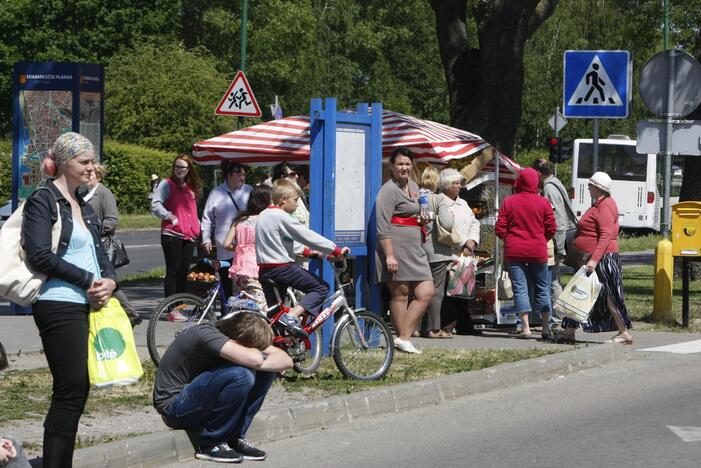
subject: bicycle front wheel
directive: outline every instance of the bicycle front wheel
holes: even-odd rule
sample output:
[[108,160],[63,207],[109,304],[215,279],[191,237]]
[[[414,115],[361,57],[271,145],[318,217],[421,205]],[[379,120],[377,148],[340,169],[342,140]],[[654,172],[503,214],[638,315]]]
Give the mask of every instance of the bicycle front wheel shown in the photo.
[[309,345],[305,345],[306,351],[304,354],[303,358],[294,362],[293,367],[295,371],[303,374],[310,375],[317,371],[321,363],[322,353],[322,347],[323,341],[321,328],[317,328],[309,338]]
[[214,311],[210,308],[206,310],[204,302],[200,297],[187,293],[178,293],[165,298],[151,315],[147,331],[147,345],[149,353],[154,364],[158,366],[163,355],[175,338],[186,329],[192,326],[205,321],[215,321]]
[[[337,367],[344,376],[359,380],[377,380],[386,374],[392,363],[394,352],[392,337],[389,329],[383,320],[378,316],[370,312],[360,312],[355,314],[357,319],[357,327],[350,315],[346,313],[337,324],[334,330],[333,343],[333,357]],[[363,346],[362,337],[368,347]]]

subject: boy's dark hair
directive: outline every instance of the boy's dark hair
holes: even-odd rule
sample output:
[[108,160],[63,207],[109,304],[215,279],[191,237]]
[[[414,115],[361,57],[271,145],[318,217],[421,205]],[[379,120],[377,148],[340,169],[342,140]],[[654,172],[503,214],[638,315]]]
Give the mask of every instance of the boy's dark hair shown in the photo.
[[217,329],[222,333],[239,344],[246,347],[258,349],[262,351],[271,346],[273,338],[273,333],[272,329],[268,323],[263,317],[256,313],[243,311],[236,314],[230,318],[219,320],[216,324]]
[[1,342],[0,343],[0,370],[7,368],[9,364],[8,361],[7,355],[3,346]]
[[534,169],[544,176],[548,176],[553,175],[553,171],[549,161],[543,158],[537,158],[532,164],[532,168]]
[[272,173],[272,180],[273,182],[279,179],[285,178],[291,170],[296,172],[294,168],[289,166],[285,161],[274,166]]

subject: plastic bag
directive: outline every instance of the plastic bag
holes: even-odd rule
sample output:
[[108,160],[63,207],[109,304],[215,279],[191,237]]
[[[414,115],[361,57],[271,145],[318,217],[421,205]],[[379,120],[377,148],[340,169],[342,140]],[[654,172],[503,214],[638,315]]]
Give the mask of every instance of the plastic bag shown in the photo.
[[582,266],[574,275],[555,302],[555,308],[566,316],[580,323],[587,322],[591,311],[597,299],[602,287],[602,286],[595,271],[588,276],[586,272],[586,266]]
[[475,274],[476,262],[474,257],[460,255],[449,268],[448,288],[447,295],[454,297],[471,297],[475,286]]
[[131,325],[127,316],[117,299],[111,297],[106,305],[97,311],[91,311],[89,315],[88,368],[90,384],[98,388],[104,388],[116,385],[125,385],[137,382],[144,373],[137,352]]
[[508,271],[502,270],[501,274],[498,281],[498,292],[499,292],[498,296],[500,300],[508,300],[512,299],[514,295],[512,285]]

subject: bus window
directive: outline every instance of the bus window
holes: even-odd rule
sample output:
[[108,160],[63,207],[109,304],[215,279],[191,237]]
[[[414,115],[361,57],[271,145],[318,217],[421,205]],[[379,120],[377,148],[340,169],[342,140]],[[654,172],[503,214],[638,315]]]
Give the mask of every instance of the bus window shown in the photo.
[[[635,145],[616,145],[601,143],[599,145],[599,166],[600,170],[605,172],[614,180],[637,181],[643,182],[646,180],[647,162],[647,155],[637,154]],[[593,144],[583,142],[579,144],[577,177],[581,179],[586,179],[592,176],[592,164]]]
[[[681,189],[683,174],[684,159],[680,156],[672,156],[672,170],[670,192],[670,198],[679,197]],[[656,180],[658,188],[658,193],[663,194],[664,172],[664,155],[661,154],[657,156],[657,169]]]

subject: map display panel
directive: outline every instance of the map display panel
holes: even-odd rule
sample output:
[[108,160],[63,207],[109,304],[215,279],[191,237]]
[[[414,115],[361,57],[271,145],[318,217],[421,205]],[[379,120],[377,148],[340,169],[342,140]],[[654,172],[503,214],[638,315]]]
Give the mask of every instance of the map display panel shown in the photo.
[[25,199],[31,194],[42,179],[40,168],[42,160],[60,134],[71,131],[72,125],[73,108],[72,103],[73,91],[45,91],[25,90],[19,92],[20,119],[20,131],[18,136],[19,150],[19,177],[18,198]]

